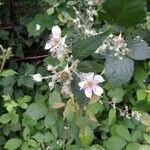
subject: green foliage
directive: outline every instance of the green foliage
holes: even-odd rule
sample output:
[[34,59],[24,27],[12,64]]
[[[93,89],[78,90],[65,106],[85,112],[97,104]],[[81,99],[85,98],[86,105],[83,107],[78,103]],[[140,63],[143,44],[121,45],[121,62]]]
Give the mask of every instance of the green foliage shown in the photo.
[[124,148],[126,144],[126,141],[120,137],[118,136],[113,136],[109,138],[104,144],[107,148],[109,150],[119,150]]
[[27,115],[33,119],[33,120],[37,120],[44,117],[45,116],[47,112],[47,108],[43,105],[36,103],[32,103],[28,108],[25,113]]
[[[34,19],[28,24],[27,29],[30,37],[31,36],[39,36],[45,29],[46,28],[50,29],[52,26],[52,20],[53,22],[52,18],[51,18],[47,15],[37,14],[39,15],[36,15]],[[38,30],[37,26],[39,26],[40,29]]]
[[108,93],[108,94],[111,98],[115,98],[115,102],[117,102],[115,103],[123,101],[123,96],[125,95],[125,91],[121,88],[117,88],[110,90]]
[[116,110],[114,109],[110,109],[108,119],[108,124],[111,125],[115,123],[116,121]]
[[80,132],[79,136],[81,140],[81,142],[85,148],[88,147],[93,140],[94,138],[93,132],[90,128],[86,127],[85,127],[83,131]]
[[146,42],[144,41],[136,40],[138,41],[133,41],[130,43],[129,44],[129,48],[132,50],[128,52],[128,56],[133,59],[136,60],[142,60],[149,59],[150,57],[150,48]]
[[131,0],[133,1],[127,0],[105,0],[107,1],[103,4],[103,8],[104,12],[102,14],[103,18],[109,22],[113,24],[117,24],[123,26],[127,26],[127,27],[136,25],[138,23],[142,22],[145,16],[145,0]]
[[[150,28],[150,8],[149,1],[141,0],[114,0],[94,1],[90,4],[91,1],[67,0],[40,0],[34,1],[30,0],[22,1],[16,0],[15,2],[11,1],[0,2],[0,96],[0,104],[1,108],[0,113],[0,149],[13,150],[33,150],[44,149],[59,150],[63,149],[70,150],[136,150],[150,150],[150,81],[149,77],[150,73],[150,46],[149,34]],[[51,32],[52,26],[59,25],[62,30],[62,37],[66,36],[66,41],[68,53],[65,58],[60,60],[44,50],[45,43]],[[104,92],[100,97],[93,94],[91,99],[86,97],[84,90],[80,90],[78,83],[82,80],[80,74],[92,72],[103,76],[106,81],[99,85],[103,88]],[[128,49],[125,53],[120,53],[116,55],[117,49],[108,49],[98,54],[94,52],[101,47],[110,34],[117,36],[120,34],[124,39],[124,43]],[[61,77],[62,70],[69,71],[66,66],[70,67],[75,60],[78,60],[77,68],[71,70],[70,75],[69,95],[63,94],[61,90],[65,82]],[[56,70],[59,72],[55,86],[51,89],[49,85]],[[32,76],[37,73],[41,74],[46,79],[41,82],[35,82]],[[51,65],[56,69],[52,70],[47,70],[47,65]],[[116,46],[120,46],[119,42]]]
[[22,142],[22,140],[17,138],[13,138],[11,139],[6,142],[4,147],[5,149],[14,150],[20,147],[20,146]]
[[99,49],[99,47],[102,43],[104,39],[108,36],[108,33],[103,33],[98,35],[92,36],[90,37],[79,41],[73,45],[73,54],[76,59],[81,59],[81,60],[92,54],[98,47]]
[[130,80],[133,74],[134,66],[134,62],[130,59],[126,57],[122,57],[122,59],[116,59],[111,57],[107,57],[106,59],[105,68],[106,73],[105,73],[108,80],[112,85],[119,86],[123,83],[125,83]]

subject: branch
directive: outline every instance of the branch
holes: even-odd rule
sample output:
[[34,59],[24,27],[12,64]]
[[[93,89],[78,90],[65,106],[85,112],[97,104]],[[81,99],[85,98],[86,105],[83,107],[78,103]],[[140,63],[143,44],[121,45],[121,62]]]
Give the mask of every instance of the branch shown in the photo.
[[39,55],[41,56],[36,56],[28,57],[24,57],[16,59],[15,61],[25,60],[36,59],[43,58],[48,56],[50,55]]

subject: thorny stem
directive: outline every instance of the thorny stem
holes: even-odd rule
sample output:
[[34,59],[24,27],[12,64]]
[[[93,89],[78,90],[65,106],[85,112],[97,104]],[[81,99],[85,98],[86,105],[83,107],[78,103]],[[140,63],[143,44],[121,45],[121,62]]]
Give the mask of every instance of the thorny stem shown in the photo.
[[37,59],[47,57],[49,55],[39,55],[41,56],[36,56],[28,57],[24,57],[16,59],[15,61],[26,60],[33,59]]
[[119,110],[120,113],[121,111],[125,113],[127,113],[127,110],[120,109],[120,108],[115,105],[115,108],[112,102],[102,101],[100,102],[108,104],[110,105],[115,109]]
[[44,76],[46,77],[42,77],[42,79],[48,79],[54,77],[52,76]]
[[4,49],[2,45],[0,45],[0,49],[2,50],[2,54],[0,58],[2,60],[0,68],[0,74],[2,72],[7,59],[8,59],[13,56],[11,49],[12,48]]

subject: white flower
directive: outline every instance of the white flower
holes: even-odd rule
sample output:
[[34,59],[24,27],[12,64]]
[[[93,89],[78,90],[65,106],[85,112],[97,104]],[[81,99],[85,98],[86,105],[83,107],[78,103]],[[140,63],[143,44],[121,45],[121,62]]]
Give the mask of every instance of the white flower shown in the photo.
[[37,31],[40,30],[41,26],[42,25],[36,24],[36,29]]
[[79,82],[78,84],[80,87],[80,89],[84,89],[85,90],[85,94],[88,98],[92,98],[92,94],[94,93],[95,95],[100,96],[103,94],[103,89],[99,86],[98,85],[99,83],[104,82],[104,78],[100,75],[94,75],[94,73],[87,73],[83,74],[83,81]]
[[34,81],[38,82],[42,82],[42,78],[41,74],[35,74],[33,75],[32,76]]
[[52,29],[52,33],[50,37],[45,46],[46,51],[47,50],[51,50],[49,51],[52,52],[53,56],[55,56],[59,59],[60,58],[64,55],[65,47],[67,47],[67,44],[66,46],[65,41],[66,37],[61,37],[61,30],[59,26],[57,25],[55,26],[53,26]]

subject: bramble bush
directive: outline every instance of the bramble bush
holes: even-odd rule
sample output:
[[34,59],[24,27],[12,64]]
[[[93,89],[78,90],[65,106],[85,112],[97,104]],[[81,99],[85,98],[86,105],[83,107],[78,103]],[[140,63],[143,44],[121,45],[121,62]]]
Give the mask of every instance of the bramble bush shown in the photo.
[[37,1],[29,0],[1,0],[0,5],[0,100],[1,109],[0,112],[0,149],[13,150],[150,150],[150,65],[150,0],[35,0]]

